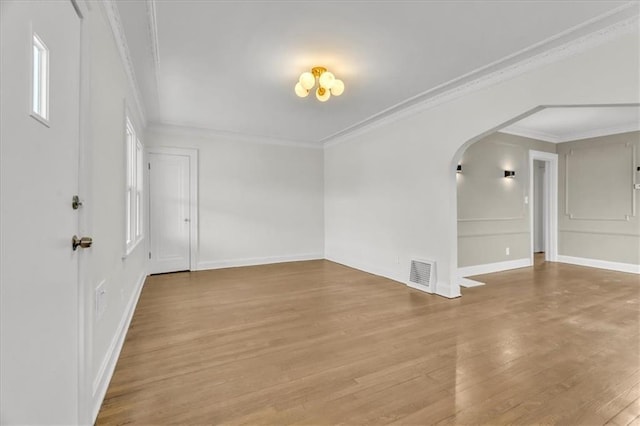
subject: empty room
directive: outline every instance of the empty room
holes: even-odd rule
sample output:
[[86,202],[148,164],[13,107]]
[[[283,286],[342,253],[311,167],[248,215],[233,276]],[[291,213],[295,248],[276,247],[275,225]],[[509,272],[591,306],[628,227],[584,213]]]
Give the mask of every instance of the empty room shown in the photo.
[[513,1],[0,0],[0,425],[242,424],[249,425],[447,425],[640,425],[640,1]]

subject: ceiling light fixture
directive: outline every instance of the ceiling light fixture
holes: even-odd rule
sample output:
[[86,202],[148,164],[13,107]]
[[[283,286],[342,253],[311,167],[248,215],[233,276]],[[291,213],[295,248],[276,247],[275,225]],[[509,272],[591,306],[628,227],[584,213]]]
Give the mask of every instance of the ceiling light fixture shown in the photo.
[[300,75],[298,83],[295,86],[295,92],[298,97],[306,97],[316,84],[316,78],[317,82],[316,97],[319,101],[324,102],[328,100],[332,96],[340,96],[344,91],[344,83],[340,80],[335,78],[334,74],[326,70],[326,68],[317,66],[312,68],[310,72],[304,72]]

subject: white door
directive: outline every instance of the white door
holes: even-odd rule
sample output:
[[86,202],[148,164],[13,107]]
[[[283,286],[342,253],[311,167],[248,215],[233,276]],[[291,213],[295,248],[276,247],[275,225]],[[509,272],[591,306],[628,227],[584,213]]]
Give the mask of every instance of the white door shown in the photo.
[[188,155],[149,152],[149,157],[150,245],[151,273],[161,273],[190,270],[190,223],[191,217],[190,204],[190,159]]
[[77,233],[80,210],[72,209],[72,197],[78,190],[80,51],[81,21],[70,1],[2,1],[0,5],[0,229],[1,235],[0,306],[0,421],[4,424],[74,424],[78,422],[79,346],[78,262],[82,252],[72,250],[72,236]]

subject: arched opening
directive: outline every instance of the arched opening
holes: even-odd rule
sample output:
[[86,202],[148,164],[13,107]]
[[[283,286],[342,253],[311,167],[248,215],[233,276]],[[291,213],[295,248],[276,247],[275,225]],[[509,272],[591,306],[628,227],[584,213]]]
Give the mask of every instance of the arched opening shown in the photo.
[[482,280],[469,278],[484,274],[525,267],[544,262],[562,262],[629,271],[639,268],[640,227],[637,215],[640,150],[640,110],[637,104],[629,105],[579,105],[539,106],[467,141],[455,154],[451,163],[451,180],[455,193],[453,209],[457,216],[452,233],[452,275],[462,287],[482,286]]

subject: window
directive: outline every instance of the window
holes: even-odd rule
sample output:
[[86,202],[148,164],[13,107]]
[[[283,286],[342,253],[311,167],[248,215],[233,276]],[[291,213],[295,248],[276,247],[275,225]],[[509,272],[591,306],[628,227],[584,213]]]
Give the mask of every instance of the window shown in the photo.
[[32,108],[31,115],[46,125],[48,122],[48,113],[49,107],[48,103],[49,87],[49,51],[38,35],[33,33],[32,54]]
[[126,254],[129,254],[138,243],[142,240],[143,236],[142,205],[143,201],[142,190],[143,192],[143,147],[135,132],[130,120],[127,117],[125,135],[126,167]]

